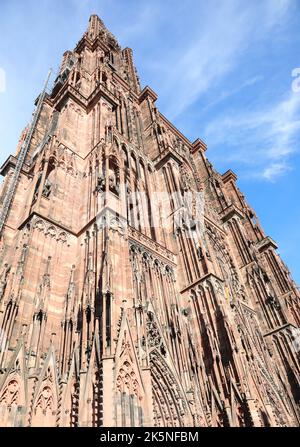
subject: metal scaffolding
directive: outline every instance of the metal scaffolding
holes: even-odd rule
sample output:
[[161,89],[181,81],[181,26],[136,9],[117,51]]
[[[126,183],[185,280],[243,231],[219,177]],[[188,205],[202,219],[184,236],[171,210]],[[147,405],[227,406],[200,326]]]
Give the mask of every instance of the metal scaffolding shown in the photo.
[[13,199],[19,179],[20,174],[27,155],[31,140],[41,111],[43,102],[46,92],[48,84],[51,74],[51,69],[50,69],[47,76],[42,92],[39,96],[38,102],[32,118],[29,130],[21,147],[18,157],[14,172],[9,186],[3,202],[2,208],[0,214],[0,236],[1,236]]

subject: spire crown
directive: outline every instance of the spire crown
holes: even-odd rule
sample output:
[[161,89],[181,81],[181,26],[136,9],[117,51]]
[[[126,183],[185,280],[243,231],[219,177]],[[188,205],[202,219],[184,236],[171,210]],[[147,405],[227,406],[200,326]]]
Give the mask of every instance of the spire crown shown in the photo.
[[87,32],[87,36],[92,40],[96,39],[98,37],[102,38],[105,42],[105,43],[114,48],[117,50],[119,49],[120,51],[120,47],[117,40],[113,34],[107,29],[104,23],[99,17],[98,15],[94,14],[93,13],[90,17]]

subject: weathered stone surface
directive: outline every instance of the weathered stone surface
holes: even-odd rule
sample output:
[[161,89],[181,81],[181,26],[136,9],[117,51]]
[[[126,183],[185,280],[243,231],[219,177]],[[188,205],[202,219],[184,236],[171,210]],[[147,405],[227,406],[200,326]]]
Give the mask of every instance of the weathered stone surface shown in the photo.
[[[159,112],[155,104],[157,96],[149,86],[141,90],[130,48],[123,49],[97,16],[91,16],[88,29],[74,50],[64,53],[60,73],[51,94],[46,96],[0,241],[0,426],[299,426],[299,292],[276,251],[276,244],[266,235],[236,184],[237,176],[230,170],[222,176],[214,170],[206,157],[206,144],[198,138],[193,144]],[[15,168],[23,134],[15,156],[7,160],[1,172],[5,177],[0,196],[1,205]]]

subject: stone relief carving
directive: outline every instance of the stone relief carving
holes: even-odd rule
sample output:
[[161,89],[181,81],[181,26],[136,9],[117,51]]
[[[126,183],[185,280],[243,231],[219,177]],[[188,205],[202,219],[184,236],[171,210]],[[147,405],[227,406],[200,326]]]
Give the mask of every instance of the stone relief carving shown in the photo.
[[32,222],[32,228],[40,231],[44,233],[46,237],[50,237],[67,244],[69,247],[69,234],[65,231],[63,231],[58,227],[52,224],[51,224],[43,219],[38,217],[35,217]]

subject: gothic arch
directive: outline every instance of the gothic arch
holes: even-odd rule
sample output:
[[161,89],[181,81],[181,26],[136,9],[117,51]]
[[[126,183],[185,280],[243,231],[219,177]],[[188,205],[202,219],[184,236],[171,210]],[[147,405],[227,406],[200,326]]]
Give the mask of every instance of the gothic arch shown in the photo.
[[38,396],[33,410],[32,424],[33,428],[35,426],[43,427],[42,426],[56,426],[56,416],[57,402],[55,402],[53,390],[51,384],[45,383],[43,386]]
[[170,362],[170,358],[166,342],[161,334],[161,330],[153,312],[149,309],[147,317],[147,335],[151,376],[153,399],[154,421],[154,426],[177,427],[186,426],[190,424],[190,409],[184,392],[181,386],[174,368]]
[[153,398],[154,420],[154,426],[173,427],[181,427],[186,425],[187,407],[186,401],[181,391],[178,383],[174,375],[171,371],[161,353],[155,348],[149,353],[150,361]]
[[114,378],[115,384],[115,414],[117,426],[143,426],[148,417],[148,398],[145,391],[142,373],[139,366],[139,362],[134,344],[132,338],[126,312],[124,310],[121,318],[120,329],[116,351],[116,361]]
[[39,379],[34,388],[33,397],[31,405],[30,418],[30,426],[47,426],[52,427],[58,425],[58,401],[59,391],[55,357],[53,346],[51,346],[49,350],[43,367]]
[[20,382],[20,378],[15,374],[9,378],[7,383],[0,393],[0,410],[1,426],[10,426],[14,427],[19,425],[18,417],[20,413],[24,407],[25,403],[24,394],[22,397],[22,386]]
[[14,405],[18,405],[20,401],[20,385],[19,380],[16,376],[9,378],[9,381],[0,395],[0,406],[5,405],[9,408]]
[[119,366],[116,378],[117,406],[117,419],[118,425],[127,426],[143,426],[143,418],[142,405],[144,397],[144,393],[132,358],[127,354],[122,360],[122,362]]
[[12,358],[0,385],[0,415],[1,425],[9,427],[22,426],[25,424],[24,417],[26,411],[27,401],[27,379],[24,349],[21,342],[20,342]]

